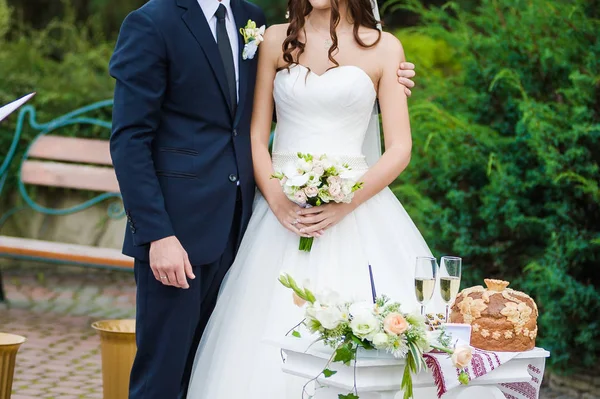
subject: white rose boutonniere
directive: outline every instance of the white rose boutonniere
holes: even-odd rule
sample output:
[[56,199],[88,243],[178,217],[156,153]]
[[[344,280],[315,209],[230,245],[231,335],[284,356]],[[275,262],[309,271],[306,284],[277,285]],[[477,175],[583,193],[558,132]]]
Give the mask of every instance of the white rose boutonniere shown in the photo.
[[240,29],[240,32],[244,38],[245,45],[243,49],[242,56],[243,60],[253,59],[255,55],[259,45],[264,39],[264,34],[266,29],[265,25],[258,28],[255,22],[249,19],[245,27]]

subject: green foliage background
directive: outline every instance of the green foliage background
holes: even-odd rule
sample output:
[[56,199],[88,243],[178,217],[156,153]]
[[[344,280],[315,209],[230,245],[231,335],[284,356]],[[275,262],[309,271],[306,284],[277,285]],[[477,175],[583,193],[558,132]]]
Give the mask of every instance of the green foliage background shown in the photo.
[[[598,1],[491,0],[452,2],[442,7],[414,0],[391,0],[385,13],[387,24],[402,40],[408,59],[416,63],[419,75],[411,106],[414,146],[412,163],[393,187],[437,255],[452,254],[464,256],[464,285],[481,284],[484,277],[500,277],[511,281],[513,287],[533,294],[540,308],[540,344],[554,352],[550,360],[555,370],[572,370],[593,364],[598,358],[600,339],[598,316],[600,312],[600,194],[599,183],[600,133],[600,6]],[[112,96],[113,83],[106,70],[120,20],[132,9],[142,4],[144,0],[77,0],[58,2],[51,0],[9,0],[0,0],[0,104],[36,89],[35,103],[39,120],[44,122],[77,108]],[[261,0],[271,22],[281,22],[285,13],[285,1]],[[15,117],[0,125],[0,161],[11,143]],[[26,130],[18,148],[20,154],[35,133]],[[106,131],[86,130],[76,133],[94,137]],[[76,134],[72,128],[63,134]],[[109,120],[110,114],[98,115]]]
[[560,369],[591,366],[598,358],[600,339],[598,316],[600,312],[600,191],[598,185],[600,178],[600,9],[597,3],[587,1],[483,0],[475,12],[465,12],[454,2],[442,8],[427,9],[414,0],[391,0],[387,13],[401,6],[421,16],[422,25],[399,33],[409,57],[422,67],[411,110],[414,146],[412,163],[393,188],[439,254],[459,254],[465,258],[465,285],[481,284],[484,277],[502,278],[512,282],[512,286],[533,294],[540,308],[540,344],[552,351],[551,364]]

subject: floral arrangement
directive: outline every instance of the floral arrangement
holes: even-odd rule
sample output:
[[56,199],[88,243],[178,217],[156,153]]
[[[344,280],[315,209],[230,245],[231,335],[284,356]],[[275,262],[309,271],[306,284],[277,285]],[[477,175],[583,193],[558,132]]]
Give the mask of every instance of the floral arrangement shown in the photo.
[[243,49],[242,56],[243,60],[253,59],[258,49],[259,44],[264,40],[264,36],[266,28],[264,25],[259,28],[255,22],[249,19],[245,27],[240,29],[240,33],[241,33],[244,39],[245,44]]
[[[396,358],[405,360],[406,364],[400,386],[404,392],[404,399],[413,398],[413,388],[412,375],[428,367],[422,354],[432,350],[442,351],[451,355],[453,363],[460,371],[459,379],[464,385],[469,382],[468,376],[464,369],[470,364],[472,353],[469,345],[450,349],[450,339],[442,329],[434,344],[427,332],[427,326],[423,317],[416,314],[406,314],[401,312],[399,303],[390,301],[386,296],[377,297],[374,303],[361,302],[355,303],[342,301],[337,293],[329,291],[316,295],[309,289],[299,286],[289,274],[283,272],[278,279],[280,283],[293,291],[293,301],[298,306],[305,307],[305,319],[301,324],[306,326],[310,332],[318,336],[317,340],[333,348],[333,355],[321,373],[305,385],[305,390],[309,383],[322,376],[329,378],[337,372],[328,368],[331,362],[339,362],[348,365],[355,359],[359,348],[367,350],[382,350],[390,353]],[[339,395],[339,399],[359,399],[357,391],[344,395]],[[300,338],[300,332],[294,328],[292,335]]]
[[[362,187],[362,183],[356,181],[349,165],[340,162],[324,155],[318,157],[308,154],[298,153],[296,161],[289,163],[281,172],[277,172],[271,177],[279,180],[287,197],[292,201],[303,207],[319,206],[329,202],[342,203],[351,203],[354,193]],[[299,248],[302,251],[310,252],[314,238],[301,237]]]

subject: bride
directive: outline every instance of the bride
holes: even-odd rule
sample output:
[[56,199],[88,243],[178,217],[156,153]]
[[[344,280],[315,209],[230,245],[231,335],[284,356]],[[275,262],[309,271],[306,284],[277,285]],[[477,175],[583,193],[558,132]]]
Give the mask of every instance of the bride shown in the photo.
[[[411,152],[411,136],[406,94],[396,80],[397,65],[405,59],[401,43],[392,35],[380,31],[369,0],[289,0],[290,24],[269,27],[261,44],[251,134],[255,177],[260,193],[255,201],[253,214],[236,259],[222,286],[218,302],[198,348],[188,395],[188,399],[280,399],[301,397],[299,387],[287,383],[281,371],[282,360],[278,348],[265,342],[270,338],[281,338],[302,319],[302,309],[293,306],[291,293],[277,282],[283,269],[300,281],[307,281],[313,290],[333,289],[347,298],[368,300],[372,297],[368,266],[372,266],[376,290],[402,302],[404,312],[416,309],[414,294],[414,264],[416,256],[431,256],[430,250],[403,207],[387,187],[408,165]],[[298,152],[335,156],[351,165],[354,171],[361,172],[363,185],[350,204],[331,204],[304,210],[288,200],[276,179],[270,179],[274,171],[281,170]],[[386,151],[381,155],[377,120],[372,120],[376,100],[380,103]],[[271,157],[268,147],[274,103],[278,120]],[[299,236],[315,237],[312,252],[298,251]],[[437,297],[431,308],[442,308]]]

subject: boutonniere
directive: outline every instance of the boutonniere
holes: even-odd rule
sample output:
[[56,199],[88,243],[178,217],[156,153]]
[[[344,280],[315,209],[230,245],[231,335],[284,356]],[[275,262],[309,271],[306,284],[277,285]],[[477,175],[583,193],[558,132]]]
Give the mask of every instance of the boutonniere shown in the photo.
[[243,60],[253,59],[255,55],[259,45],[264,39],[263,35],[264,35],[266,27],[264,25],[258,28],[255,22],[251,20],[248,20],[247,25],[243,28],[240,29],[240,34],[241,33],[244,39],[245,44],[242,55]]

